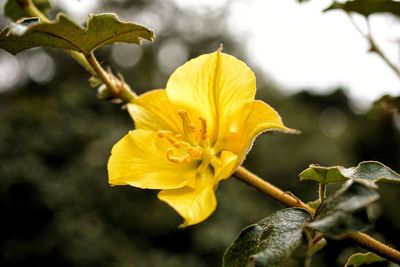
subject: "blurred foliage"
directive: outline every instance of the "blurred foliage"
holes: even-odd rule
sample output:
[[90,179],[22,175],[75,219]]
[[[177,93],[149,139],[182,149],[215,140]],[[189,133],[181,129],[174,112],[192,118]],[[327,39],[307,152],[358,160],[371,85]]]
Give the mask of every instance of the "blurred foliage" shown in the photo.
[[375,13],[389,13],[396,16],[400,16],[400,2],[392,0],[349,0],[351,1],[339,2],[335,1],[327,8],[324,10],[327,11],[337,9],[343,10],[347,12],[354,12],[358,13],[367,17],[368,16]]
[[[10,0],[5,3],[4,8],[4,14],[9,18],[14,21],[17,21],[22,18],[29,16],[29,15],[22,11],[21,6],[23,6],[25,1],[17,0]],[[46,0],[33,0],[33,2],[38,9],[42,12],[46,14],[48,14],[47,13],[51,7],[50,1]]]
[[[0,140],[0,203],[2,211],[0,245],[0,266],[60,266],[167,266],[220,266],[223,253],[242,228],[267,216],[282,206],[267,199],[263,195],[233,179],[222,182],[217,191],[218,209],[205,223],[186,229],[176,228],[181,220],[175,212],[156,199],[156,192],[136,189],[128,186],[110,187],[107,183],[106,165],[111,148],[134,125],[127,113],[118,106],[96,100],[96,92],[89,87],[86,74],[69,58],[58,51],[39,49],[22,53],[18,58],[21,65],[38,56],[50,56],[56,69],[55,76],[50,80],[38,80],[29,73],[22,76],[17,88],[0,94],[0,117],[1,121]],[[337,88],[326,96],[306,91],[290,96],[284,95],[264,77],[256,72],[258,80],[258,98],[265,100],[278,110],[287,126],[302,130],[301,135],[267,134],[257,139],[245,163],[248,168],[286,191],[290,191],[307,201],[317,198],[315,183],[298,181],[298,174],[310,164],[354,166],[362,160],[378,160],[396,171],[400,171],[400,121],[398,113],[376,107],[366,114],[356,114],[343,89]],[[113,69],[121,72],[137,93],[164,87],[171,72],[189,58],[213,51],[223,42],[225,51],[245,60],[238,42],[225,32],[224,9],[202,13],[181,8],[163,1],[112,1],[101,1],[100,11],[117,12],[121,18],[141,23],[156,30],[157,37],[154,43],[139,48],[121,45],[99,49],[98,56]],[[394,204],[399,197],[398,187],[382,185],[380,189],[382,197],[375,209],[376,222],[375,231],[385,236],[387,242],[400,247],[399,239],[392,233],[400,230],[400,218],[390,214],[398,214],[398,207]],[[343,266],[349,255],[354,253],[347,241],[329,241],[326,250],[316,253],[312,266]],[[149,24],[134,18],[148,18]],[[0,23],[5,23],[4,18],[0,17]],[[40,63],[33,66],[39,69]]]

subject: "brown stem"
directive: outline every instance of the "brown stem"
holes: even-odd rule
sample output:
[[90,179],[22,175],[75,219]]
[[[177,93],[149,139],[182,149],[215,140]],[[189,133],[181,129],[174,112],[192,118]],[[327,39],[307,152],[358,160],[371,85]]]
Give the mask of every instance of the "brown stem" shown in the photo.
[[285,192],[266,181],[254,174],[249,171],[243,167],[239,167],[234,174],[234,177],[249,185],[250,186],[255,188],[261,192],[267,195],[273,199],[287,206],[292,207],[298,207],[303,208],[312,214],[314,214],[315,210],[306,204],[296,197],[291,193]]
[[394,71],[399,78],[400,78],[400,68],[393,63],[378,46],[372,35],[370,25],[368,18],[366,18],[367,26],[368,26],[368,30],[365,34],[354,20],[353,17],[350,12],[346,12],[350,20],[350,21],[355,28],[368,42],[370,46],[370,51],[376,53],[386,64],[388,66]]
[[[254,174],[249,171],[243,167],[239,167],[233,175],[236,178],[241,181],[265,194],[275,200],[287,206],[292,207],[297,207],[302,208],[313,214],[315,213],[315,209],[314,209],[303,202],[295,196],[293,194],[285,192],[266,181]],[[398,264],[400,264],[400,252],[382,243],[363,233],[359,232],[355,232],[348,235],[348,238],[354,241],[359,246],[375,253],[385,258]]]
[[116,97],[124,101],[125,102],[129,102],[133,99],[136,98],[136,94],[122,81],[111,74],[107,73],[101,66],[100,64],[95,57],[92,51],[90,54],[86,55],[86,59],[90,66],[94,69],[98,76],[112,93]]

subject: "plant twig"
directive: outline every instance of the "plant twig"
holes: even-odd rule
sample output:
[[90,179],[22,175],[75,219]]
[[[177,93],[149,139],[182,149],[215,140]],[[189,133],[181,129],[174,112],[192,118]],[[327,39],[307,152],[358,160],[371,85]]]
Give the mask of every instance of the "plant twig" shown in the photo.
[[309,213],[314,214],[315,210],[290,193],[285,192],[266,181],[249,171],[243,167],[239,167],[234,173],[234,177],[247,184],[250,186],[255,188],[278,202],[290,207],[299,207],[304,209],[308,211]]
[[385,54],[379,47],[376,42],[372,35],[371,30],[370,23],[368,18],[366,18],[367,26],[367,31],[366,33],[362,31],[358,24],[355,22],[353,17],[350,12],[346,12],[347,16],[349,17],[350,21],[355,28],[368,42],[370,46],[370,51],[375,53],[394,71],[396,75],[400,78],[400,68],[393,63]]
[[[287,206],[292,207],[297,207],[302,208],[313,214],[315,213],[315,209],[309,206],[292,194],[285,193],[285,192],[266,181],[254,174],[249,171],[243,167],[239,167],[233,175],[237,179],[258,190],[275,200]],[[395,263],[400,264],[400,251],[396,250],[363,233],[359,232],[355,232],[348,235],[347,237],[355,242],[359,246],[375,253]]]
[[117,78],[113,75],[112,74],[105,71],[95,57],[92,51],[90,54],[86,56],[86,60],[95,71],[98,75],[98,76],[104,83],[114,96],[124,101],[125,102],[129,102],[133,99],[136,98],[136,95],[121,79]]

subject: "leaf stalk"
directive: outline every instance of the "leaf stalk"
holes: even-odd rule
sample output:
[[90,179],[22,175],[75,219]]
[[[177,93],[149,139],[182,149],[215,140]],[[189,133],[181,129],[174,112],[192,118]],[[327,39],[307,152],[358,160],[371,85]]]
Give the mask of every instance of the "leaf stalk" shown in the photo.
[[136,94],[130,89],[128,85],[124,83],[121,79],[117,78],[112,74],[105,71],[97,60],[92,51],[90,54],[86,55],[86,59],[90,66],[94,69],[98,76],[104,83],[116,98],[123,100],[125,102],[129,102],[133,99],[136,98]]

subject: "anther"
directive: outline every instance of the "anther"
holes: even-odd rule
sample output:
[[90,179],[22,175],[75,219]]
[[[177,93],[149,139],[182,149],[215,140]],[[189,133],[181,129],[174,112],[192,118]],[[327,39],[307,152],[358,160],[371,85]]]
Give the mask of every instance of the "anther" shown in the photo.
[[207,131],[206,120],[204,118],[200,117],[199,118],[201,125],[201,130],[200,128],[201,134],[201,139],[205,139],[207,136]]
[[191,122],[188,116],[186,111],[184,110],[179,110],[178,113],[181,118],[182,119],[184,128],[186,128],[192,131],[194,131],[195,127],[195,124]]
[[185,110],[179,110],[178,113],[182,120],[182,123],[184,136],[191,145],[194,145],[195,143],[195,137],[194,139],[193,134],[195,131],[196,125],[190,121],[188,115]]

